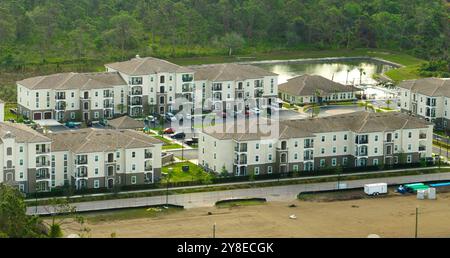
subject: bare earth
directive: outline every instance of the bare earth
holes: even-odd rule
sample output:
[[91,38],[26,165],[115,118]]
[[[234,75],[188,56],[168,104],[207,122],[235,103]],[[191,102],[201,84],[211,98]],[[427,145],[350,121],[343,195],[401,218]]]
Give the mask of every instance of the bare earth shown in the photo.
[[[91,229],[90,237],[110,237],[113,232],[119,237],[194,237],[207,238],[212,236],[212,224],[217,223],[216,236],[228,238],[245,237],[349,237],[365,238],[370,234],[377,234],[383,237],[414,237],[415,225],[415,209],[419,206],[419,237],[450,237],[450,193],[441,193],[435,201],[428,200],[420,201],[413,196],[331,202],[316,202],[294,201],[287,203],[276,202],[255,206],[227,208],[203,208],[191,209],[155,218],[126,220],[91,224],[86,225]],[[75,233],[79,226],[74,224],[65,224],[64,229],[66,234]],[[297,215],[297,220],[290,219],[289,215]],[[296,204],[296,208],[289,208],[289,204]],[[214,215],[207,215],[210,211]]]

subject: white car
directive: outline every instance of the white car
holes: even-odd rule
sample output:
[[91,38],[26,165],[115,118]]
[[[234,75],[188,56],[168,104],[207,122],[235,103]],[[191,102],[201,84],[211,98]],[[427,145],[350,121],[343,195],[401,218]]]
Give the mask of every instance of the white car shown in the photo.
[[252,108],[251,111],[253,113],[257,115],[261,114],[261,110],[259,108],[255,107],[256,108]]

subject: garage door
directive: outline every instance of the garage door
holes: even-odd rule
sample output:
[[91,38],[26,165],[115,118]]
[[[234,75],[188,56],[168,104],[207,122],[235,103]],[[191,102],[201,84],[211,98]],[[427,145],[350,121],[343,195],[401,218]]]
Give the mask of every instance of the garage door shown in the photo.
[[48,120],[52,119],[52,113],[50,112],[45,112],[44,117],[44,119]]
[[33,118],[33,120],[41,120],[42,118],[42,114],[40,113],[34,113]]

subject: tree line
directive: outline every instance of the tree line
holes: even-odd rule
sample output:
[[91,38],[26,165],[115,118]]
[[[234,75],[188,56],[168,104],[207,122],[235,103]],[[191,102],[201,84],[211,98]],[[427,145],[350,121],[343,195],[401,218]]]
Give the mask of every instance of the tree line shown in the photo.
[[426,59],[447,58],[449,45],[449,7],[445,0],[373,0],[369,1],[351,0],[132,0],[1,0],[0,5],[0,64],[12,64],[32,61],[84,59],[120,59],[138,53],[142,55],[171,56],[222,54],[230,54],[247,47],[262,48],[282,47],[286,48],[313,47],[318,49],[333,48],[349,48],[364,47],[406,51],[412,54]]

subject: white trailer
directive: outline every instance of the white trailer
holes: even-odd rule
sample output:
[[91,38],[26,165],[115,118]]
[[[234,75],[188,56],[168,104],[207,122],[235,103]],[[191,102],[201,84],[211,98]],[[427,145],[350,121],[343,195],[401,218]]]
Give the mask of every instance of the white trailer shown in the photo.
[[387,183],[379,183],[375,184],[366,184],[364,187],[364,192],[368,195],[374,195],[387,194],[388,192],[388,190]]

